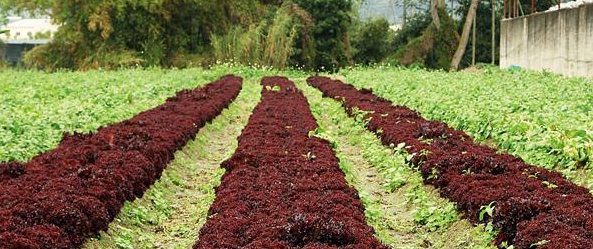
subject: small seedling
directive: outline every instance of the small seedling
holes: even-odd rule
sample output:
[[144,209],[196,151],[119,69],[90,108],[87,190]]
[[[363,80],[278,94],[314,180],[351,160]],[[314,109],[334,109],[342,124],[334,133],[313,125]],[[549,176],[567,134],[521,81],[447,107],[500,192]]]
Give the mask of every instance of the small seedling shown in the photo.
[[429,180],[433,179],[437,179],[438,177],[438,170],[437,168],[433,168],[431,169],[431,173],[428,177]]
[[422,151],[421,149],[420,155],[427,156],[428,156],[432,153],[428,150],[424,149]]
[[505,241],[501,243],[500,246],[501,248],[508,249],[514,249],[514,245],[508,245],[508,243],[509,242]]
[[471,169],[472,168],[468,168],[464,170],[463,169],[462,174],[467,175],[472,175],[473,173]]
[[551,188],[557,188],[558,186],[548,181],[542,181],[542,182],[546,187]]
[[495,208],[494,204],[496,203],[494,202],[492,202],[486,206],[482,206],[480,209],[479,218],[480,221],[484,221],[486,213],[489,216],[487,217],[492,217],[494,213]]
[[530,248],[536,248],[536,247],[548,244],[550,242],[547,240],[542,240],[540,241],[539,241],[530,245]]
[[431,144],[433,141],[433,139],[423,138],[425,137],[420,137],[418,140],[422,142],[427,144]]
[[404,152],[405,146],[406,146],[405,143],[399,143],[394,149],[395,151],[400,152]]
[[316,158],[316,156],[310,152],[309,151],[306,155],[302,155],[309,160],[312,160]]
[[281,91],[281,87],[280,86],[276,86],[270,87],[272,86],[266,86],[266,88],[265,86],[266,90],[270,91],[274,91],[276,92]]

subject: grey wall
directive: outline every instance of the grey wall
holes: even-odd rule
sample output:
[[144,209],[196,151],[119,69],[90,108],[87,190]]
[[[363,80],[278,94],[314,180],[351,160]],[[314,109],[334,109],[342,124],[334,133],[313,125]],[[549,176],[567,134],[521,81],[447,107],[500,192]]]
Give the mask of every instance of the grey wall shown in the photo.
[[24,44],[3,44],[0,48],[0,60],[3,60],[7,62],[12,66],[16,66],[20,64],[22,60],[22,55],[26,52],[38,45],[36,44],[26,44],[22,43]]
[[501,68],[507,68],[514,65],[529,69],[538,70],[546,69],[554,72],[571,76],[580,76],[593,77],[593,4],[587,4],[574,9],[565,9],[557,11],[541,13],[512,19],[506,19],[502,21],[501,31],[500,62]]

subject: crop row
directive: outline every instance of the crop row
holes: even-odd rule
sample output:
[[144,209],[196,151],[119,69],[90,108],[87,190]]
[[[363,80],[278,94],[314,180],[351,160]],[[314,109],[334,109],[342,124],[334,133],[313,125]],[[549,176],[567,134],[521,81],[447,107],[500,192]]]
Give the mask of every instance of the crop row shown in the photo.
[[515,156],[520,157],[528,163],[560,171],[572,181],[593,191],[593,94],[592,81],[584,78],[572,78],[544,73],[502,70],[495,68],[487,68],[480,72],[461,72],[453,73],[384,67],[358,68],[339,72],[356,88],[371,88],[377,96],[385,98],[398,105],[404,105],[422,113],[425,118],[432,120],[438,120],[467,133],[478,143],[486,143]]
[[221,165],[226,169],[220,186],[216,188],[216,199],[209,211],[210,218],[200,232],[200,237],[193,248],[308,248],[386,248],[373,237],[373,229],[366,224],[363,205],[359,199],[356,190],[347,184],[344,173],[339,169],[338,160],[327,141],[316,137],[310,137],[309,132],[317,128],[316,120],[311,113],[305,97],[289,79],[278,77],[267,77],[262,80],[264,88],[261,101],[252,114],[247,125],[238,139],[238,147],[233,156]]
[[457,211],[454,203],[440,197],[438,191],[433,191],[433,187],[424,185],[421,173],[412,165],[406,164],[406,159],[410,156],[403,147],[386,148],[373,132],[368,131],[365,125],[366,121],[361,117],[351,118],[339,102],[329,98],[323,98],[322,93],[304,82],[296,84],[305,94],[309,102],[313,114],[318,121],[319,127],[313,135],[329,140],[340,161],[340,165],[349,183],[357,189],[364,205],[367,221],[375,230],[375,236],[383,243],[393,248],[450,248],[493,249],[489,245],[498,232],[492,226],[480,224],[474,227],[470,222],[462,218],[462,214]]
[[204,87],[191,91],[181,91],[174,97],[167,99],[166,103],[151,110],[141,113],[126,121],[101,128],[95,133],[84,135],[80,134],[66,135],[57,148],[35,157],[26,163],[15,162],[0,165],[0,248],[77,248],[84,242],[85,238],[105,229],[125,203],[143,195],[147,188],[159,177],[166,166],[173,158],[174,152],[184,146],[189,140],[194,138],[199,129],[215,117],[234,100],[241,90],[242,79],[232,76],[227,76]]
[[0,71],[0,162],[27,161],[33,157],[56,147],[61,140],[63,133],[87,133],[96,131],[100,127],[129,119],[139,113],[153,108],[164,103],[167,98],[184,89],[194,89],[215,80],[232,71],[219,69],[207,70],[200,69],[168,70],[154,68],[111,71],[63,72],[46,73],[42,71],[4,70]]
[[470,137],[463,132],[449,128],[445,123],[424,120],[419,114],[406,107],[394,106],[387,100],[377,97],[369,90],[364,89],[360,91],[350,85],[323,77],[310,77],[307,82],[322,91],[325,96],[341,100],[350,115],[363,115],[368,121],[367,127],[379,135],[385,145],[394,145],[405,144],[408,152],[414,155],[410,162],[420,168],[425,181],[439,188],[440,194],[457,203],[457,208],[466,214],[467,218],[476,223],[489,221],[501,230],[495,242],[501,244],[508,242],[513,243],[516,248],[529,248],[533,245],[538,245],[542,248],[593,248],[593,197],[586,188],[580,187],[566,180],[561,174],[525,164],[522,160],[507,154],[500,154],[494,149],[484,146],[476,145]]

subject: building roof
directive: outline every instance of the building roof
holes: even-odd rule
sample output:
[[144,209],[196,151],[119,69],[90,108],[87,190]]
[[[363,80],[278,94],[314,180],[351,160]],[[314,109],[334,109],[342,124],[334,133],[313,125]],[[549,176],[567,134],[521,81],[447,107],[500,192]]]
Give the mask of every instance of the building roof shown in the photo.
[[51,23],[51,20],[48,18],[41,18],[39,19],[15,19],[11,20],[8,24],[2,26],[3,29],[25,28],[33,28],[41,30],[52,30],[57,29],[58,26]]
[[12,18],[8,24],[0,26],[0,30],[9,30],[9,34],[1,34],[0,39],[6,39],[27,40],[31,39],[35,34],[40,33],[44,33],[48,32],[52,33],[57,32],[58,26],[51,23],[51,18],[24,19],[20,19]]
[[6,40],[2,40],[3,43],[8,44],[27,44],[36,45],[45,44],[49,43],[50,40],[48,39],[10,39]]
[[[593,4],[593,0],[578,0],[574,1],[566,2],[560,4],[560,9],[568,9],[577,8],[583,5],[589,4]],[[548,11],[546,12],[559,10],[559,9],[558,5],[554,5],[547,10]]]

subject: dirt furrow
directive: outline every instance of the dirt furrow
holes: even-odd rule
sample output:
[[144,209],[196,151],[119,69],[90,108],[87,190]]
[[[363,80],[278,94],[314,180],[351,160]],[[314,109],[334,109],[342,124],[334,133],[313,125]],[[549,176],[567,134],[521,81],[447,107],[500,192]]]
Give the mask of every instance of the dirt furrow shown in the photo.
[[243,89],[235,101],[215,119],[199,131],[195,140],[190,141],[184,149],[176,153],[175,160],[170,163],[163,175],[145,194],[143,198],[127,203],[106,232],[102,233],[97,239],[92,239],[85,245],[85,249],[119,248],[134,249],[155,249],[190,248],[195,241],[199,230],[208,217],[207,212],[214,199],[214,188],[220,184],[220,178],[224,172],[220,167],[220,163],[231,156],[237,146],[237,140],[253,109],[259,101],[261,88],[259,82],[252,80],[247,80],[243,85]]
[[348,182],[357,189],[365,206],[367,220],[375,229],[377,238],[385,244],[397,249],[414,248],[464,248],[469,249],[490,248],[489,244],[495,234],[484,226],[473,227],[471,223],[460,217],[453,204],[440,197],[435,189],[429,185],[423,185],[420,173],[406,164],[405,159],[409,155],[402,151],[390,148],[385,148],[376,136],[365,128],[363,122],[349,117],[338,101],[326,98],[317,90],[303,83],[297,86],[304,91],[320,127],[314,134],[325,139],[332,143],[339,159],[342,170],[346,173]]
[[188,90],[179,92],[175,97],[169,98],[165,104],[141,113],[126,121],[101,128],[95,133],[85,135],[77,134],[66,136],[57,148],[35,157],[26,163],[13,163],[7,167],[1,167],[0,175],[0,248],[76,248],[81,246],[86,238],[106,229],[108,225],[120,211],[126,201],[130,201],[142,196],[147,189],[160,177],[165,167],[174,158],[174,152],[183,147],[189,140],[194,138],[198,130],[215,117],[234,100],[241,90],[242,79],[232,76],[226,76],[217,81],[192,91]]
[[340,100],[352,116],[364,116],[368,121],[367,127],[378,134],[386,145],[406,144],[408,152],[414,155],[410,162],[420,168],[425,182],[436,186],[442,195],[456,202],[458,208],[474,223],[491,222],[501,230],[495,242],[497,244],[512,243],[517,248],[531,248],[536,245],[540,248],[593,248],[593,197],[586,188],[580,187],[563,178],[560,173],[525,164],[522,160],[506,154],[500,154],[494,149],[484,146],[476,145],[469,136],[460,131],[449,128],[446,124],[423,119],[419,114],[405,107],[393,106],[389,101],[374,96],[371,90],[364,89],[360,91],[349,85],[323,77],[310,77],[308,83],[318,88],[327,96]]
[[267,77],[262,80],[264,88],[261,102],[255,109],[239,139],[238,148],[233,156],[222,164],[227,171],[223,177],[221,185],[216,189],[216,199],[209,211],[210,217],[200,232],[200,236],[194,248],[206,249],[215,248],[259,248],[294,249],[298,248],[315,249],[345,248],[354,249],[386,248],[373,237],[373,229],[366,224],[364,209],[355,189],[349,187],[338,165],[338,161],[327,141],[316,137],[310,137],[309,132],[317,128],[316,122],[302,93],[288,79],[280,77]]

